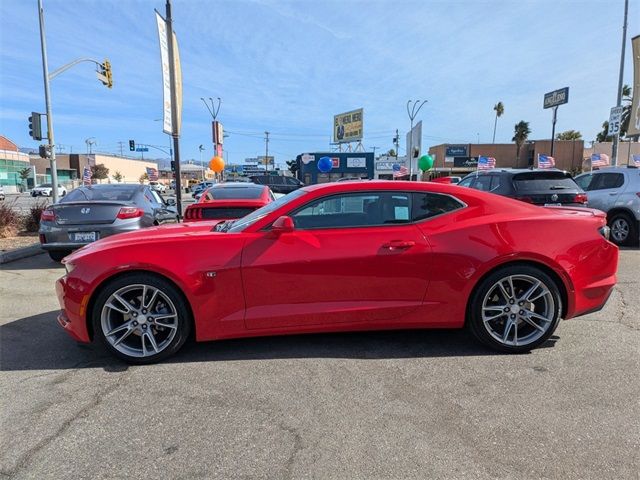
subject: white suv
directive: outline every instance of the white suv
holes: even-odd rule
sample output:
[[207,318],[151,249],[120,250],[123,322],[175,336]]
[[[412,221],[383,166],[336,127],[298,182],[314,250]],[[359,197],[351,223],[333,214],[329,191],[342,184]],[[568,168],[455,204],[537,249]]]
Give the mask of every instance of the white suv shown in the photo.
[[576,183],[586,192],[588,199],[588,207],[598,209],[607,213],[608,224],[611,229],[611,240],[618,245],[625,246],[635,245],[639,242],[640,208],[640,169],[633,167],[610,167],[579,175],[575,179]]
[[160,193],[165,193],[167,189],[165,185],[157,181],[150,181],[149,184],[152,189]]

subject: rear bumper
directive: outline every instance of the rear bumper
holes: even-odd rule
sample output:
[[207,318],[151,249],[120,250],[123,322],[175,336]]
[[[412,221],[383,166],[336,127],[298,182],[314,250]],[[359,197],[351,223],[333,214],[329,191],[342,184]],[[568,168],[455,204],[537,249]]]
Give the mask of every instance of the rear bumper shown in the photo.
[[76,225],[65,227],[42,223],[39,231],[41,244],[42,248],[47,251],[56,250],[76,250],[92,242],[76,242],[72,241],[72,235],[77,232],[97,232],[98,236],[97,240],[114,235],[138,230],[143,228],[139,218],[134,219],[120,220],[115,224]]

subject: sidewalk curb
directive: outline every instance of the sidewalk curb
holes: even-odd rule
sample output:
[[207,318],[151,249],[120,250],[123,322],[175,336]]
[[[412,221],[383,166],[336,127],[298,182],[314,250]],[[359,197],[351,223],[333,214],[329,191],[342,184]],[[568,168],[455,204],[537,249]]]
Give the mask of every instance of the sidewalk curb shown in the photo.
[[3,252],[0,253],[0,264],[5,264],[17,260],[45,253],[40,244],[36,244],[31,246],[20,248]]

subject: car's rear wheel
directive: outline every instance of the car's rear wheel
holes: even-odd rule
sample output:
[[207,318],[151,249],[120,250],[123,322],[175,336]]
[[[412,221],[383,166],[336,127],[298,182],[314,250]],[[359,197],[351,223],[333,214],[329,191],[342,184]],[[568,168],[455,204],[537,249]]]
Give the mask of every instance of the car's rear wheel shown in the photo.
[[616,245],[625,246],[632,246],[638,239],[637,223],[629,214],[622,212],[613,215],[609,220],[608,224],[611,230],[610,235],[611,239]]
[[189,334],[191,321],[189,311],[181,294],[171,283],[160,277],[148,274],[133,274],[118,278],[106,285],[96,298],[92,312],[93,330],[110,352],[129,363],[146,364],[157,362],[177,352],[186,340]]
[[544,343],[554,332],[559,322],[562,310],[561,297],[557,285],[551,277],[538,268],[526,265],[514,265],[497,270],[484,279],[475,291],[470,306],[468,325],[471,331],[478,340],[494,349],[511,353],[519,353],[526,352]]
[[48,252],[49,255],[52,260],[58,262],[63,261],[61,260],[72,252],[71,250],[54,250]]

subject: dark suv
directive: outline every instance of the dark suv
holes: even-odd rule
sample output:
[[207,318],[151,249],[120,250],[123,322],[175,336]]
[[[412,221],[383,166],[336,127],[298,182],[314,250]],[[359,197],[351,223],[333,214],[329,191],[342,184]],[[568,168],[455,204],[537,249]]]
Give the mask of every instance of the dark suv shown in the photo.
[[493,193],[538,205],[549,206],[587,206],[587,197],[584,191],[578,186],[569,173],[560,170],[550,169],[492,169],[494,170],[479,171],[468,175],[457,185],[469,187]]
[[287,176],[277,175],[256,175],[250,177],[251,181],[256,184],[267,185],[274,193],[287,194],[304,186],[302,182],[296,178]]

